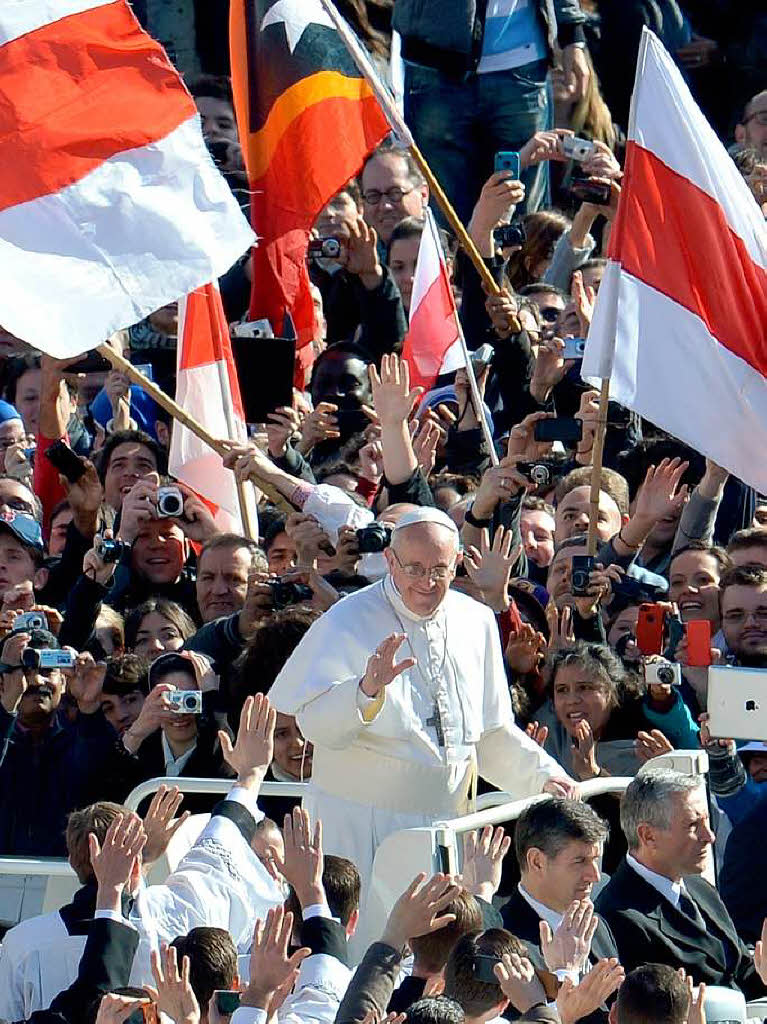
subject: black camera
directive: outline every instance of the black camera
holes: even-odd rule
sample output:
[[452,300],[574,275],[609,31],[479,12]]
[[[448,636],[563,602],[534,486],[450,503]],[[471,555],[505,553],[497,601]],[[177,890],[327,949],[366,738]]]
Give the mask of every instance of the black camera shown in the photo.
[[308,585],[278,579],[269,582],[272,593],[273,606],[275,610],[280,610],[292,605],[310,602],[313,597],[313,590]]
[[517,220],[513,222],[493,229],[493,238],[497,245],[502,248],[518,247],[523,246],[527,239],[526,230],[523,221]]
[[129,545],[120,540],[104,539],[100,539],[95,546],[96,553],[103,562],[107,564],[119,562]]
[[542,463],[526,463],[522,462],[516,464],[516,470],[532,482],[537,487],[547,487],[551,485],[553,481],[553,476],[550,467]]
[[356,535],[360,554],[369,553],[381,553],[391,544],[392,530],[390,526],[377,522],[369,525],[356,531]]
[[590,584],[590,575],[594,569],[595,561],[594,556],[584,555],[575,555],[572,557],[571,578],[571,591],[574,596],[588,596]]
[[339,239],[335,237],[327,237],[309,240],[308,253],[309,257],[318,258],[337,259],[341,253],[341,243]]

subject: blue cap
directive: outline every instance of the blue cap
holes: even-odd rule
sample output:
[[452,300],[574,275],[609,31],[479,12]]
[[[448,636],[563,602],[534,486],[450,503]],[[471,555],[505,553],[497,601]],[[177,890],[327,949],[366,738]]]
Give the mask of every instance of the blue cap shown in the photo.
[[0,400],[0,424],[15,419],[21,420],[21,416],[17,409],[11,404],[3,400]]
[[40,524],[30,515],[11,510],[4,512],[0,512],[0,528],[4,527],[8,529],[24,544],[40,552],[45,551]]

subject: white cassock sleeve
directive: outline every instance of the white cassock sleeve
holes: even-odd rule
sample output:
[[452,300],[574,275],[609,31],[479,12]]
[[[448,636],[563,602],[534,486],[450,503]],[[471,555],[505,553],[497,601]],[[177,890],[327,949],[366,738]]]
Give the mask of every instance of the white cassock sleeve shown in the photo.
[[540,794],[545,783],[550,777],[567,778],[567,773],[557,761],[515,724],[497,625],[494,617],[488,608],[486,651],[484,670],[483,732],[477,746],[478,769],[481,776],[499,788],[508,791],[517,799]]

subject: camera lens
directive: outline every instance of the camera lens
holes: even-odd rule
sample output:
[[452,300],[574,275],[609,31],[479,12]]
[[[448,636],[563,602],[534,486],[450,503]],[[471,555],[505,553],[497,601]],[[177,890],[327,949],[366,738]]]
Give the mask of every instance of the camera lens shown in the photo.
[[532,482],[539,486],[545,485],[549,483],[550,475],[548,469],[544,466],[534,466],[530,474]]
[[673,684],[674,674],[672,669],[668,667],[663,667],[658,669],[657,676],[660,683],[667,685]]
[[195,694],[186,694],[183,699],[183,707],[185,711],[190,712],[194,712],[197,706],[197,698]]
[[182,510],[182,504],[178,497],[175,494],[163,495],[160,503],[162,512],[167,516],[176,516],[180,514]]

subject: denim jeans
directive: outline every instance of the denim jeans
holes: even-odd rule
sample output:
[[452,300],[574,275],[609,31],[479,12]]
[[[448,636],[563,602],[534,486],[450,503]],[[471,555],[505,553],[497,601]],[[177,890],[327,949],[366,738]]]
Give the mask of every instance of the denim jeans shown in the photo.
[[[463,222],[467,224],[482,187],[494,169],[494,156],[497,151],[518,151],[536,132],[550,127],[550,105],[546,77],[547,63],[540,61],[515,69],[470,76],[465,80],[456,80],[440,71],[407,63],[405,75],[405,119],[423,153]],[[527,188],[526,201],[518,212],[532,212],[548,203],[548,167],[545,162],[523,171],[522,178]]]

